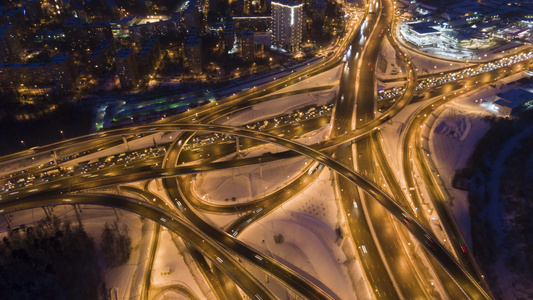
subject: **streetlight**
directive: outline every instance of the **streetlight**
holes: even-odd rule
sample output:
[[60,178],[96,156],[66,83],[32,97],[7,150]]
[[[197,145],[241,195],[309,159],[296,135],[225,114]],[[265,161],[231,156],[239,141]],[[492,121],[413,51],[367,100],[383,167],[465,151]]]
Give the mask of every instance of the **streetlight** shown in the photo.
[[63,141],[65,139],[63,131],[61,130],[60,132],[62,136]]
[[21,139],[21,144],[23,144],[24,148],[27,149],[27,148],[24,141],[22,140]]

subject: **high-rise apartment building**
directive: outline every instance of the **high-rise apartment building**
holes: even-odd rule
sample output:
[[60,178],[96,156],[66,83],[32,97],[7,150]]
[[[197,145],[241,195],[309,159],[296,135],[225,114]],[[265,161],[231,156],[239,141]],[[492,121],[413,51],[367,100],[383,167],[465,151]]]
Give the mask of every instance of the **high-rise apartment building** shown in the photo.
[[76,81],[77,76],[78,76],[73,56],[57,53],[48,64],[51,71],[52,77],[56,86],[56,90],[60,93],[66,93],[74,89]]
[[113,38],[111,27],[109,22],[88,23],[78,18],[74,18],[63,25],[67,42],[73,50],[81,50],[90,51],[95,49],[104,41]]
[[294,53],[299,51],[300,46],[302,39],[303,17],[303,4],[302,4],[287,0],[276,0],[272,2],[272,23],[271,27],[272,31],[272,43],[271,47],[282,52]]
[[117,53],[115,57],[115,62],[118,76],[120,81],[121,87],[126,89],[133,88],[137,83],[139,79],[138,68],[136,58],[133,49],[129,48],[121,48]]
[[12,25],[5,25],[0,27],[0,63],[10,63],[19,62],[21,53],[22,50],[19,37],[14,26]]
[[154,67],[159,63],[161,54],[159,39],[156,37],[148,40],[147,42],[139,52],[138,55],[138,60],[139,70],[142,77],[146,77],[153,72]]
[[240,51],[242,59],[246,61],[251,61],[254,59],[255,55],[255,51],[254,34],[252,30],[244,30],[241,32],[240,43]]
[[202,46],[201,39],[198,35],[198,31],[194,28],[189,31],[189,35],[186,40],[184,44],[184,49],[186,60],[185,60],[189,68],[189,71],[194,74],[201,74],[203,66],[202,51]]
[[202,16],[200,12],[200,7],[199,9],[200,3],[196,0],[193,0],[189,1],[188,6],[184,9],[183,13],[184,17],[184,21],[186,29],[189,30],[192,28],[201,28],[202,26],[203,21],[202,20]]
[[91,53],[87,56],[88,66],[91,73],[98,76],[103,74],[111,68],[113,60],[116,54],[116,50],[113,39],[110,39],[103,42]]
[[267,1],[265,0],[243,0],[243,9],[242,11],[244,15],[258,14],[262,14],[266,12],[267,10]]
[[234,30],[238,36],[242,30],[252,30],[255,32],[270,32],[272,23],[272,16],[233,16]]

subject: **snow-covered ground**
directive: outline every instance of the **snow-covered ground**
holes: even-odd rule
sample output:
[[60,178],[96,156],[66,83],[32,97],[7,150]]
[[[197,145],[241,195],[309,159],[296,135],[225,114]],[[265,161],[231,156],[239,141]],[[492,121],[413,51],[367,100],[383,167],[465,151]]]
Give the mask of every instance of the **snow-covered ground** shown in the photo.
[[447,188],[446,192],[452,197],[452,210],[456,222],[471,250],[472,245],[468,197],[467,192],[452,188],[452,181],[455,171],[465,167],[467,162],[474,150],[477,142],[483,137],[491,126],[483,120],[487,116],[496,115],[491,108],[491,104],[496,94],[520,86],[515,81],[527,75],[519,73],[500,81],[501,88],[485,88],[475,93],[468,93],[445,105],[443,110],[436,111],[437,118],[433,120],[429,136],[430,161],[436,166],[439,176]]
[[[298,270],[305,272],[307,277],[311,276],[322,282],[341,299],[370,299],[370,295],[364,283],[362,271],[352,252],[345,254],[346,240],[336,238],[335,228],[339,226],[339,219],[342,215],[335,199],[330,173],[326,168],[316,181],[307,189],[273,212],[253,224],[239,235],[240,239],[263,253],[281,261]],[[276,243],[273,238],[277,235],[283,236],[283,243]],[[264,283],[269,287],[270,283]]]
[[[337,240],[335,230],[342,215],[336,203],[329,171],[324,169],[318,180],[309,188],[276,210],[253,224],[239,235],[239,239],[259,250],[321,281],[341,299],[371,299],[359,263],[355,258],[354,250],[349,241]],[[226,204],[225,200],[234,197],[239,201],[246,201],[255,197],[261,197],[285,185],[288,180],[300,173],[309,160],[305,158],[296,158],[262,165],[262,181],[259,166],[250,166],[233,169],[231,177],[228,171],[218,171],[199,174],[193,182],[196,195],[207,201],[219,204]],[[251,109],[234,115],[221,122],[232,125],[243,124],[280,115],[308,105],[322,105],[333,100],[337,90],[335,88],[328,91],[286,97],[255,106]],[[322,140],[329,134],[330,126],[326,125],[321,129],[303,136],[297,140],[302,143],[311,144]],[[275,145],[262,145],[241,152],[244,157],[254,156],[267,152],[277,152],[285,149]],[[284,299],[291,297],[273,279],[263,283]],[[235,216],[217,216],[210,214],[203,214],[220,227],[235,219]],[[318,82],[322,85],[332,83],[338,79],[326,73]],[[314,86],[313,82],[302,82],[287,91]],[[265,277],[261,272],[244,263],[259,279]],[[282,234],[285,242],[276,244],[274,240],[274,234]],[[341,69],[330,71],[338,76]]]
[[[81,205],[81,217],[85,231],[94,239],[96,247],[100,247],[101,235],[106,222],[112,223],[118,219],[119,225],[125,224],[129,227],[133,250],[128,263],[118,267],[104,270],[104,276],[108,289],[119,296],[119,299],[130,299],[140,294],[139,288],[143,278],[146,259],[146,251],[152,238],[153,222],[146,219],[142,220],[138,215],[118,209],[115,210],[111,208],[91,205]],[[46,217],[44,210],[40,208],[36,209],[26,210],[6,215],[0,219],[0,228],[2,235],[7,234],[7,228],[6,217],[12,228],[25,224],[26,226],[31,225]],[[60,218],[66,218],[74,223],[77,222],[76,213],[72,206],[65,205],[53,207],[53,214]]]
[[[193,190],[199,198],[209,202],[221,205],[232,205],[234,202],[230,200],[234,197],[238,203],[248,202],[269,194],[283,187],[289,182],[293,180],[311,161],[304,157],[297,157],[295,158],[262,164],[262,166],[254,165],[235,168],[230,171],[226,170],[200,173],[196,175],[192,182]],[[323,140],[326,135],[329,134],[330,126],[326,124],[323,128],[306,134],[295,140],[301,143],[308,144],[313,144]],[[286,149],[276,145],[269,144],[257,146],[242,152],[243,157],[253,157],[268,152],[275,153]],[[234,154],[220,160],[235,158]]]
[[249,109],[237,113],[215,122],[215,123],[224,125],[237,126],[272,118],[276,116],[283,115],[293,112],[294,110],[309,106],[318,106],[327,104],[333,101],[338,91],[338,85],[328,90],[324,91],[312,92],[305,94],[296,95],[284,97],[259,104],[255,105]]
[[[216,299],[202,275],[197,268],[196,264],[190,255],[181,239],[177,237],[173,239],[171,233],[164,228],[162,228],[151,274],[152,290],[156,291],[164,287],[171,286],[175,288],[173,292],[176,296],[180,294],[176,290],[182,289],[186,291],[190,294],[194,295],[195,299]],[[151,299],[174,299],[165,294]],[[185,295],[181,295],[182,299],[188,299]],[[207,292],[209,297],[204,296]],[[192,272],[188,269],[192,267]]]
[[[431,158],[437,167],[438,172],[446,187],[452,187],[452,182],[455,171],[465,166],[477,143],[484,135],[490,127],[483,119],[487,112],[470,112],[452,105],[448,105],[444,110],[441,110],[431,129],[429,137],[429,146]],[[466,192],[455,189],[449,189],[448,192],[452,199],[452,210],[455,220],[463,235],[470,249],[472,249],[470,230],[469,206]]]
[[276,94],[288,92],[303,89],[334,84],[338,82],[343,68],[342,64],[337,67],[331,69],[325,72],[319,73],[321,74],[316,75],[292,85],[281,89],[271,94]]
[[395,50],[392,46],[386,37],[383,41],[378,58],[376,69],[376,76],[381,80],[390,80],[399,79],[405,76],[405,67],[402,62],[397,56]]
[[[471,91],[463,94],[434,112],[434,117],[428,118],[429,123],[424,127],[423,135],[429,139],[429,144],[423,147],[429,147],[430,163],[434,164],[446,187],[446,191],[453,199],[452,211],[459,227],[467,242],[471,247],[470,225],[467,196],[466,192],[452,188],[451,181],[456,170],[464,167],[477,142],[485,133],[488,129],[488,125],[483,121],[484,116],[495,115],[495,111],[490,108],[496,94],[520,86],[516,81],[528,75],[522,72],[505,78],[497,83],[495,88],[487,87],[483,89]],[[383,124],[380,132],[383,138],[384,150],[389,159],[391,166],[399,177],[402,188],[407,191],[405,182],[400,175],[402,171],[401,164],[401,145],[406,124],[418,108],[428,103],[432,99],[409,105],[401,111],[387,123]],[[434,210],[430,202],[426,201],[427,209]],[[440,229],[435,232],[438,237]],[[420,187],[424,189],[423,185],[420,181]],[[423,190],[421,194],[428,195]]]
[[[267,163],[262,166],[256,165],[252,165],[233,169],[230,171],[226,170],[201,173],[196,175],[193,181],[193,191],[201,198],[205,201],[220,205],[233,205],[236,203],[242,203],[262,197],[285,186],[285,183],[292,181],[299,174],[309,160],[304,157],[297,157],[295,158]],[[231,200],[234,196],[237,202]]]
[[[130,230],[130,234],[132,241],[132,252],[129,261],[124,265],[110,269],[105,272],[105,276],[107,287],[111,290],[115,290],[121,300],[121,297],[128,299],[140,296],[145,272],[146,264],[148,260],[149,250],[153,236],[155,223],[147,219],[142,219],[137,215],[129,213],[123,213],[130,215],[133,219],[137,220],[135,228],[128,223]],[[99,223],[100,226],[104,223]]]
[[[406,124],[407,124],[410,118],[414,117],[415,112],[421,107],[422,107],[432,100],[425,100],[407,106],[403,109],[388,122],[383,124],[380,129],[380,132],[383,138],[384,152],[389,158],[392,168],[397,172],[401,172],[401,151],[400,151]],[[405,187],[405,183],[403,180],[401,183],[403,187]]]
[[428,53],[428,56],[418,54],[418,53],[413,51],[409,48],[404,47],[403,50],[405,52],[417,69],[419,75],[437,74],[443,72],[469,67],[467,66],[472,66],[475,64],[464,62],[455,62],[439,59],[438,55],[432,59]]

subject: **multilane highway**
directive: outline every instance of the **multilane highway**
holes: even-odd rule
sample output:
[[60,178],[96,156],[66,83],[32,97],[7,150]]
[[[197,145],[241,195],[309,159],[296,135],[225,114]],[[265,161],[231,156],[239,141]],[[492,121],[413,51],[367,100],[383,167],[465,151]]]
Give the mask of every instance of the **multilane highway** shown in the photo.
[[171,230],[185,239],[212,261],[237,283],[249,296],[258,299],[276,299],[276,297],[230,255],[220,249],[219,245],[211,238],[200,230],[181,219],[176,215],[170,213],[166,210],[152,205],[144,201],[123,196],[106,194],[72,194],[70,195],[54,195],[50,197],[43,196],[26,198],[22,201],[15,203],[4,203],[0,204],[0,211],[12,211],[46,206],[67,205],[85,204],[107,206],[113,207],[136,213],[150,219]]
[[[332,123],[332,138],[309,147],[279,136],[282,129],[274,130],[271,134],[227,126],[194,124],[159,124],[112,130],[36,148],[0,158],[4,161],[77,146],[82,141],[94,149],[118,144],[117,137],[160,132],[181,131],[164,158],[158,161],[164,168],[156,169],[149,163],[141,163],[131,168],[115,167],[94,172],[95,177],[89,180],[76,176],[64,178],[2,194],[1,213],[45,205],[65,203],[103,204],[126,209],[146,216],[173,230],[188,240],[197,239],[193,244],[221,270],[241,287],[250,297],[258,299],[271,299],[275,297],[238,264],[226,251],[244,258],[264,271],[278,278],[287,287],[308,299],[337,299],[335,293],[321,283],[304,277],[269,257],[265,257],[234,238],[247,227],[246,218],[255,220],[278,207],[312,182],[320,172],[308,173],[311,164],[294,181],[283,188],[255,202],[241,205],[242,211],[249,211],[224,231],[210,225],[194,211],[200,207],[187,205],[191,196],[185,183],[180,187],[174,177],[201,172],[228,168],[292,157],[299,153],[335,171],[338,176],[341,199],[349,221],[358,220],[358,224],[350,225],[356,244],[374,245],[364,215],[353,208],[354,202],[360,207],[365,206],[374,222],[388,218],[389,214],[372,204],[375,200],[403,225],[438,262],[463,293],[473,299],[491,299],[487,288],[479,284],[480,278],[472,258],[459,255],[460,263],[437,239],[430,231],[424,219],[420,220],[413,214],[398,186],[391,186],[394,196],[390,196],[377,185],[380,171],[391,183],[393,177],[382,155],[371,156],[380,150],[374,134],[371,138],[364,138],[405,107],[415,95],[416,75],[414,67],[390,35],[388,27],[392,13],[388,13],[388,2],[384,2],[384,13],[378,1],[369,3],[373,11],[365,16],[362,28],[354,26],[335,54],[323,63],[280,80],[259,89],[255,88],[224,100],[160,122],[211,122],[226,115],[276,97],[272,96],[258,97],[271,91],[294,83],[336,65],[346,49],[350,47],[347,54],[350,59],[344,68],[339,96]],[[199,158],[200,154],[182,149],[195,132],[217,132],[282,146],[293,151],[267,155],[262,157],[211,163],[204,156],[201,164],[191,166],[179,164]],[[364,257],[363,264],[373,263],[372,268],[362,265],[375,297],[400,298],[427,298],[427,293],[419,280],[412,285],[408,279],[416,277],[409,266],[403,275],[387,269],[385,264],[394,265],[391,255],[401,260],[406,255],[398,251],[399,243],[392,234],[390,246],[383,249],[389,258],[379,257],[377,246],[368,246],[375,251],[372,258]],[[382,116],[375,118],[375,66],[381,41],[386,35],[406,67],[408,76],[405,91]],[[175,215],[163,208],[147,207],[145,202],[111,195],[73,195],[72,192],[155,178],[164,178],[165,188],[175,203]],[[480,75],[480,81],[474,77],[426,90],[417,100],[439,95],[466,85],[472,88],[483,82],[502,76],[500,69]],[[416,159],[434,201],[444,206],[445,201],[418,151]],[[464,243],[450,216],[446,217],[446,207],[441,207],[438,214],[445,217],[445,225],[458,242],[452,243],[456,247]],[[236,146],[215,144],[205,154],[221,156],[233,151]],[[408,186],[413,186],[409,150],[405,147],[403,163]],[[183,216],[194,223],[197,231],[191,235],[189,228],[180,223]],[[388,221],[373,229],[384,234],[392,223]],[[204,205],[200,209],[221,211],[227,208]],[[358,141],[355,157],[347,142]],[[378,169],[373,166],[374,157],[380,160],[383,167]],[[357,196],[356,185],[368,195],[361,198]],[[232,297],[231,287],[218,297]],[[208,254],[203,246],[204,240],[210,240]],[[297,135],[305,133],[309,129],[299,126]],[[223,277],[215,276],[222,279],[211,286],[225,285]],[[424,118],[419,118],[410,128],[416,128]],[[417,150],[420,144],[407,141],[404,145],[414,145]],[[427,106],[420,113],[429,114],[431,107]],[[409,129],[408,138],[419,134]],[[331,158],[330,149],[340,145]],[[355,160],[358,169],[364,176],[353,170]],[[379,265],[379,272],[370,270]],[[509,74],[515,69],[513,64],[509,69]],[[354,119],[354,104],[357,100],[357,105]],[[282,95],[301,93],[294,91]],[[451,296],[461,296],[452,291]],[[360,237],[363,231],[365,238]]]
[[[223,133],[271,142],[304,155],[330,168],[361,188],[379,203],[401,222],[406,217],[413,221],[405,225],[412,235],[420,241],[423,247],[427,249],[439,262],[461,285],[464,291],[473,298],[490,298],[479,285],[445,247],[441,245],[431,231],[418,222],[410,210],[393,199],[368,179],[354,171],[350,168],[334,159],[308,146],[266,133],[226,126],[214,125],[183,124],[179,125],[162,125],[140,126],[142,130],[159,127],[163,127],[170,131],[180,130],[185,131],[206,131]],[[102,179],[80,183],[88,188],[112,184],[116,181],[129,182],[149,178],[140,178],[135,173],[122,176],[111,176],[106,179]],[[161,177],[178,175],[177,173],[159,172]],[[22,199],[22,193],[11,196]],[[191,166],[191,171],[195,171],[198,166]],[[68,191],[68,187],[64,188],[60,191]],[[425,243],[426,240],[431,240],[431,244]],[[313,297],[317,295],[313,293]]]

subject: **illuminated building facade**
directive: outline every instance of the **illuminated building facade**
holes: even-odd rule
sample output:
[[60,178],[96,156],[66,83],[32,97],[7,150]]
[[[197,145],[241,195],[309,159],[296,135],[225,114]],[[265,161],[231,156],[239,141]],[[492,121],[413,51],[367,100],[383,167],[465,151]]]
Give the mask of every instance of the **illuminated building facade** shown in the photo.
[[299,51],[300,46],[302,39],[303,15],[303,4],[298,3],[286,0],[277,1],[277,0],[272,2],[272,43],[271,47],[282,52],[295,53]]
[[31,63],[9,64],[0,64],[0,86],[15,88],[21,86],[39,86],[55,84],[56,91],[61,94],[70,92],[75,86],[77,75],[74,61],[72,56],[58,53],[54,56],[50,62],[46,63]]
[[126,89],[133,88],[137,83],[139,79],[136,57],[135,57],[133,49],[129,48],[123,48],[118,51],[115,59],[116,67],[120,82],[122,88]]
[[253,60],[255,55],[255,51],[254,34],[252,30],[244,30],[241,32],[240,43],[240,51],[242,59],[246,61],[251,61]]
[[20,42],[19,37],[14,26],[12,25],[5,25],[0,27],[0,63],[18,62],[20,58],[21,51],[22,51]]

